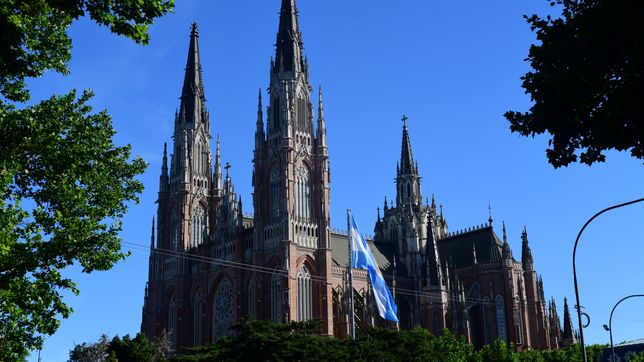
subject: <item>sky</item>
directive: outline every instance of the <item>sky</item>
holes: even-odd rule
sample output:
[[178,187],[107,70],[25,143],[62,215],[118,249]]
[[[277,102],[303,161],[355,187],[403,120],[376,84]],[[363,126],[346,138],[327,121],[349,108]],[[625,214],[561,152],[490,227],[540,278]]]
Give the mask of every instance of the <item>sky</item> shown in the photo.
[[[535,37],[522,15],[559,13],[544,0],[447,1],[425,0],[383,1],[299,0],[300,24],[313,87],[323,87],[331,170],[331,222],[334,229],[345,229],[345,210],[349,207],[364,233],[372,234],[377,207],[395,196],[394,179],[401,148],[402,114],[407,114],[414,158],[419,162],[423,195],[443,205],[450,232],[486,223],[490,203],[497,235],[504,220],[515,258],[520,259],[522,227],[526,226],[537,272],[543,276],[546,298],[555,297],[562,318],[564,296],[575,305],[571,262],[573,243],[582,225],[600,209],[644,196],[644,166],[626,153],[608,152],[606,163],[554,169],[546,161],[547,136],[524,138],[510,132],[503,113],[509,110],[526,111],[530,106],[530,97],[524,94],[519,77],[530,69],[524,60]],[[266,95],[278,21],[279,1],[177,1],[175,12],[158,20],[150,29],[151,43],[144,47],[83,19],[73,24],[69,31],[74,44],[69,76],[51,73],[29,82],[34,102],[73,89],[92,89],[96,95],[92,102],[97,112],[106,108],[113,119],[117,145],[132,144],[133,152],[150,163],[140,180],[146,185],[139,204],[132,204],[123,221],[122,240],[149,246],[151,219],[155,213],[163,143],[171,141],[173,120],[183,79],[191,21],[199,24],[201,58],[213,139],[221,136],[222,161],[232,163],[230,174],[247,213],[251,213],[251,175],[258,88]],[[644,203],[603,214],[588,227],[581,239],[577,257],[581,302],[592,322],[584,332],[587,343],[608,343],[609,334],[602,329],[614,304],[625,295],[644,292],[641,263],[644,252]],[[74,311],[53,336],[47,337],[41,355],[44,361],[65,361],[76,343],[96,341],[100,335],[134,335],[140,330],[142,302],[148,267],[148,252],[132,248],[132,255],[109,271],[84,275],[74,266],[64,273],[78,282],[80,296],[64,295]],[[613,319],[615,342],[644,337],[644,300],[632,299],[620,306]]]

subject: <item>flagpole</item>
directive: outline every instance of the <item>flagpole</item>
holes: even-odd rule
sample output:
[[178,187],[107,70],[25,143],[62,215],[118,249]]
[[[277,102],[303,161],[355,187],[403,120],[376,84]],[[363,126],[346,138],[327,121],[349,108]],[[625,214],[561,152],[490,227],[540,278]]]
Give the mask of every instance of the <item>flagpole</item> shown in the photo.
[[347,235],[348,249],[348,289],[349,297],[350,335],[352,339],[355,339],[355,321],[354,306],[353,283],[353,275],[352,277],[353,262],[352,258],[353,250],[351,236],[350,211],[350,209],[347,209],[347,229],[348,237]]

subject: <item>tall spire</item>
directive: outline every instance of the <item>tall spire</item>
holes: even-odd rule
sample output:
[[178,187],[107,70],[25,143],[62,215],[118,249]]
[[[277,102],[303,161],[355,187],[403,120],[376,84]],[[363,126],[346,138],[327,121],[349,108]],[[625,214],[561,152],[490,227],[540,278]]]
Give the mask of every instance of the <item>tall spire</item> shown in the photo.
[[258,102],[257,119],[256,123],[255,142],[255,150],[258,151],[261,149],[265,139],[264,132],[263,114],[262,107],[262,101],[261,88],[259,88],[258,95]]
[[187,122],[206,121],[202,117],[205,113],[205,95],[204,91],[198,41],[199,37],[197,24],[193,23],[191,28],[189,49],[185,71],[184,81],[181,96],[181,108],[179,114],[183,118],[182,121]]
[[282,70],[286,72],[297,71],[301,71],[305,68],[302,53],[302,42],[298,24],[297,11],[295,0],[282,0],[280,15],[280,21],[276,44],[276,49],[275,68],[277,71]]
[[406,121],[408,119],[406,115],[403,115],[402,119],[403,123],[402,148],[401,152],[400,171],[401,174],[409,174],[413,173],[414,169],[414,163],[413,158],[407,125]]
[[318,115],[317,130],[317,134],[316,139],[317,137],[318,146],[326,148],[327,147],[326,134],[326,130],[324,114],[323,101],[323,97],[322,88],[320,85],[319,89],[318,100]]
[[507,234],[504,221],[503,220],[502,229],[503,235],[502,256],[505,259],[512,259],[512,252],[508,242],[507,235]]
[[164,145],[161,172],[160,179],[159,192],[162,192],[167,191],[168,184],[169,180],[168,171],[167,148],[167,143],[164,143]]
[[151,237],[151,241],[150,248],[153,249],[154,249],[155,245],[155,219],[153,216],[152,220]]
[[533,270],[533,258],[531,253],[531,249],[528,242],[527,231],[525,225],[521,234],[522,244],[522,262],[524,270]]
[[221,158],[220,141],[218,136],[217,138],[215,164],[213,178],[213,188],[216,194],[221,195],[222,187],[222,183],[221,162]]
[[563,329],[562,342],[566,345],[570,345],[576,343],[576,340],[573,327],[572,320],[567,301],[567,298],[564,298],[564,314]]

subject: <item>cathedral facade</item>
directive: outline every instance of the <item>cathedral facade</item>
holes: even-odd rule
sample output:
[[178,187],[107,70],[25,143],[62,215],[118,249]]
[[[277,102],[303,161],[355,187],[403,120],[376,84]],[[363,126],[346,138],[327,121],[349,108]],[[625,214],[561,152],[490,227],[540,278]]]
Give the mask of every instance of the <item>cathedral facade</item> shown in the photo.
[[486,224],[450,234],[442,209],[422,195],[418,164],[414,160],[408,127],[403,123],[401,156],[396,175],[396,197],[379,208],[374,236],[369,244],[398,305],[399,326],[382,320],[376,312],[366,270],[353,270],[353,290],[347,291],[348,259],[347,235],[330,228],[330,171],[322,91],[318,91],[316,108],[294,0],[282,0],[275,56],[271,61],[269,90],[265,110],[259,91],[253,163],[253,216],[244,216],[241,198],[235,192],[228,165],[222,165],[218,138],[212,155],[210,116],[205,101],[197,25],[193,24],[179,109],[175,115],[173,145],[164,147],[158,197],[158,212],[152,224],[148,281],[146,285],[141,329],[150,339],[166,334],[175,350],[211,342],[231,332],[230,325],[242,317],[280,322],[322,319],[324,333],[342,338],[348,336],[348,292],[355,296],[356,333],[364,333],[375,326],[400,329],[421,326],[437,334],[445,327],[479,347],[499,338],[516,345],[517,349],[556,348],[565,341],[553,300],[546,306],[542,281],[535,271],[526,229],[521,233],[522,246],[520,262],[513,256],[503,224],[501,237],[497,237],[491,216]]

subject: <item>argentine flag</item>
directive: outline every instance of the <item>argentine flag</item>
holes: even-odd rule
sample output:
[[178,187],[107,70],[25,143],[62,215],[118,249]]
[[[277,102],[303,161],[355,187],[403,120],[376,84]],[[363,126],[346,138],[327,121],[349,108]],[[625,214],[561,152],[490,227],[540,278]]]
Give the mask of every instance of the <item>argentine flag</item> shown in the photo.
[[350,236],[352,248],[352,267],[358,269],[367,269],[370,279],[379,314],[383,318],[398,323],[397,311],[397,307],[372,253],[366,241],[361,235],[355,222],[351,214],[350,232]]

